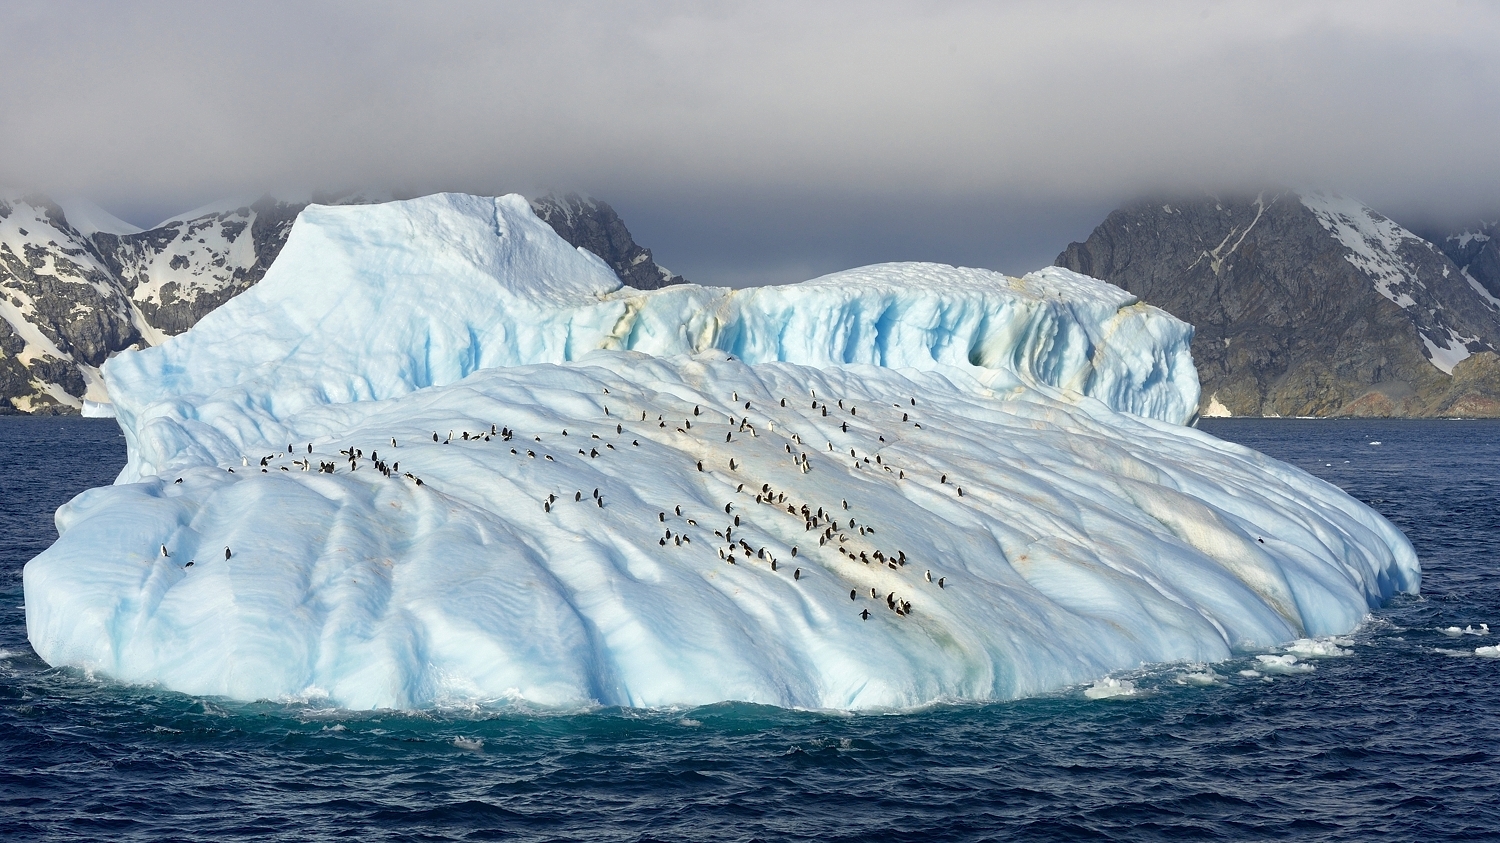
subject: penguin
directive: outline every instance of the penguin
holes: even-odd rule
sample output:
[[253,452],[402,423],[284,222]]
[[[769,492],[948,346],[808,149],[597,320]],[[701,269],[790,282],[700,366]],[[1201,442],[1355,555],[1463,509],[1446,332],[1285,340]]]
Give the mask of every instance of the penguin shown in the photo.
[[436,432],[433,432],[432,437],[432,438],[434,442],[438,442],[440,441],[438,436]]
[[770,568],[772,572],[777,572],[777,562],[774,558],[770,562]]
[[940,577],[938,580],[938,584],[940,588],[945,588],[945,577]]
[[857,590],[851,589],[849,594],[851,601],[856,600],[857,598]]
[[544,501],[544,512],[550,512],[550,501]]
[[872,587],[870,591],[871,595],[871,599],[878,599],[878,595],[875,589]]
[[599,508],[603,508],[603,500],[601,496],[600,498],[596,499],[596,502]]
[[623,428],[621,424],[617,424],[617,434],[621,434],[623,432]]
[[933,581],[930,570],[925,572],[925,578],[928,583]]
[[183,482],[183,478],[179,477],[174,482],[174,484],[180,484]]
[[665,513],[663,512],[659,512],[659,522],[664,523],[665,519]]
[[798,554],[798,549],[796,545],[791,548],[791,555],[795,558]]
[[940,483],[945,485],[947,481],[946,474],[942,474],[940,479]]
[[194,566],[195,562],[191,560],[183,567],[185,568],[189,568]]
[[863,609],[860,614],[861,619],[867,621],[870,616],[868,609]]
[[800,580],[801,573],[800,568],[794,569],[794,580]]
[[639,443],[638,440],[632,440],[632,446],[639,447]]
[[393,448],[397,447],[397,443],[395,438],[393,436],[391,439],[391,443]]
[[165,558],[169,558],[169,554],[165,545],[163,543],[160,548],[160,555]]
[[700,472],[704,471],[702,460],[697,461],[697,470]]
[[961,486],[957,488],[957,493],[959,497],[963,497],[963,491]]
[[682,514],[682,510],[680,505],[675,507],[675,514],[680,517]]
[[231,558],[231,550],[227,545],[224,552],[224,558],[227,560]]

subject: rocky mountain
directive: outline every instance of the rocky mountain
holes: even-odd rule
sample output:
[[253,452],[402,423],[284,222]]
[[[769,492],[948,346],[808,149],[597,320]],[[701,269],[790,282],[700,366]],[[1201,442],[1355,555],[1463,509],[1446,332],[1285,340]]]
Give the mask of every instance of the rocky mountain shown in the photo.
[[1456,234],[1433,236],[1428,238],[1462,270],[1470,284],[1487,300],[1500,308],[1500,221],[1488,221]]
[[[295,218],[310,201],[287,201],[269,197],[221,202],[169,219],[147,230],[138,229],[85,202],[56,203],[41,195],[0,191],[0,412],[75,412],[87,401],[108,401],[98,368],[110,355],[125,348],[154,345],[189,328],[210,311],[259,281],[281,250]],[[649,251],[635,243],[620,217],[604,202],[571,194],[532,199],[533,210],[571,244],[590,250],[612,266],[625,284],[650,290],[683,281],[655,263]],[[390,198],[366,193],[309,196],[319,204],[360,204]]]
[[1115,283],[1196,326],[1193,352],[1203,387],[1203,415],[1251,415],[1500,416],[1500,298],[1473,273],[1487,273],[1486,233],[1456,239],[1442,249],[1356,201],[1330,194],[1283,192],[1252,197],[1197,197],[1143,200],[1115,210],[1083,243],[1072,243],[1055,263]]
[[603,201],[572,193],[559,197],[552,194],[532,200],[533,211],[566,241],[574,246],[583,248],[604,259],[614,270],[624,283],[637,289],[648,290],[684,283],[684,279],[656,264],[649,249],[637,245],[624,223],[612,207]]

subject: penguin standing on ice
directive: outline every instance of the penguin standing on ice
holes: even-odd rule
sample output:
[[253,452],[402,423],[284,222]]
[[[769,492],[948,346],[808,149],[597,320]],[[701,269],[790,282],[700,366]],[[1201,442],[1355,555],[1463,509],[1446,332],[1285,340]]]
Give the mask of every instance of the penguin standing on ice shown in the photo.
[[231,552],[230,547],[226,546],[224,553],[225,560],[229,560],[231,557]]
[[860,615],[861,619],[867,621],[870,616],[870,611],[866,608],[861,611]]
[[163,543],[160,548],[160,555],[164,558],[170,557],[166,547]]

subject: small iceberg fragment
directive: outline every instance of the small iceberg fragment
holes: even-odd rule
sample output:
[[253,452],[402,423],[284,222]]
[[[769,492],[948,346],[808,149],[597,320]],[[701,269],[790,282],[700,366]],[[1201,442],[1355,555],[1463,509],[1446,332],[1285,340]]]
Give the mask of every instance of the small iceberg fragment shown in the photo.
[[1314,665],[1300,662],[1296,655],[1261,655],[1256,657],[1261,672],[1273,675],[1290,675],[1310,673],[1316,669]]
[[1222,677],[1210,668],[1200,671],[1188,672],[1180,674],[1175,678],[1178,684],[1200,687],[1214,686],[1222,683]]
[[1301,658],[1325,658],[1344,657],[1352,655],[1352,650],[1342,648],[1353,644],[1349,640],[1340,638],[1324,639],[1312,639],[1302,638],[1285,647],[1286,652]]
[[1474,655],[1480,657],[1485,658],[1500,659],[1500,645],[1492,645],[1488,646],[1482,646],[1475,649]]
[[116,412],[113,404],[108,402],[97,402],[86,399],[82,401],[81,415],[85,418],[116,418]]
[[1130,697],[1136,697],[1139,693],[1134,683],[1128,680],[1122,680],[1108,677],[1096,681],[1092,686],[1084,691],[1084,696],[1089,699],[1096,700]]

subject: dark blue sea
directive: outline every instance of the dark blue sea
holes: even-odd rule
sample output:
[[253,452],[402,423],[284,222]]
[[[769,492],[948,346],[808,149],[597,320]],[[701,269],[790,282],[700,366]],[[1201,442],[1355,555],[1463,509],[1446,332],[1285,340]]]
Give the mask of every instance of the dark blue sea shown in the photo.
[[838,715],[729,704],[677,711],[354,713],[288,704],[244,703],[125,686],[44,665],[26,643],[21,574],[24,563],[55,540],[52,511],[80,490],[111,481],[124,461],[124,444],[113,421],[0,417],[0,790],[0,840],[575,840],[602,841],[895,840],[1500,840],[1500,660],[1455,656],[1497,638],[1447,637],[1438,628],[1484,623],[1500,630],[1500,422],[1207,420],[1202,427],[1323,476],[1383,513],[1411,537],[1424,565],[1423,596],[1399,598],[1353,636],[1352,657],[1320,660],[1315,673],[1264,680],[1235,675],[1254,658],[1219,666],[1229,685],[1190,688],[1173,681],[1181,667],[1146,671],[1134,679],[1153,695],[1090,702],[1077,690],[1013,703],[943,707],[897,715]]

